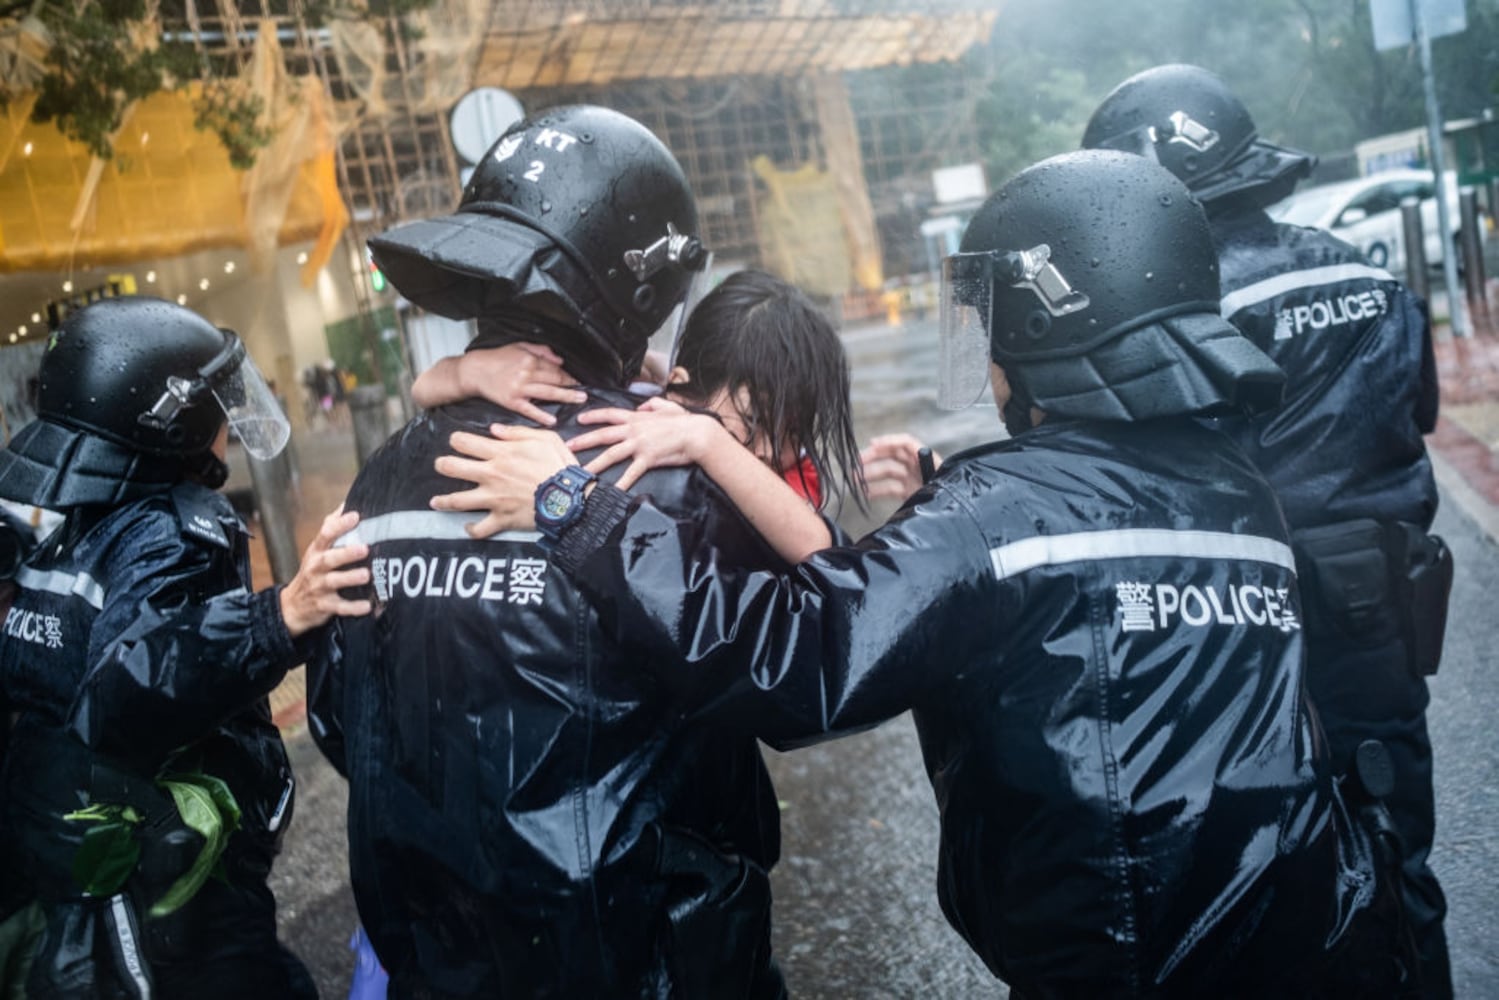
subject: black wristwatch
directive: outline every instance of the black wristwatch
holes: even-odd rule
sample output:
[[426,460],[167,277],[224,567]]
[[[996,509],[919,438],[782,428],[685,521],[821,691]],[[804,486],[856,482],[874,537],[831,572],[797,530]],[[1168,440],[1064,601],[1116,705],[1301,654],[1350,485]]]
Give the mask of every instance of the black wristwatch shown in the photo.
[[557,540],[566,528],[582,516],[586,487],[598,477],[584,468],[575,465],[563,469],[542,482],[535,490],[535,516],[536,526],[543,536],[553,541]]

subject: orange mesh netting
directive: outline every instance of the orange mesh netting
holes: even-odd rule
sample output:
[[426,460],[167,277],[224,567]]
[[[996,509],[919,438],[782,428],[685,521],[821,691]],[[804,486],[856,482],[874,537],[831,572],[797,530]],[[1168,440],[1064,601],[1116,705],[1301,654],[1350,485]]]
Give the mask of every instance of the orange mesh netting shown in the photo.
[[261,151],[243,181],[247,245],[253,270],[267,271],[278,245],[307,237],[287,232],[288,227],[308,227],[316,220],[316,245],[301,273],[302,283],[311,288],[317,273],[330,257],[348,221],[335,176],[335,135],[323,86],[316,77],[295,77],[288,73],[274,22],[267,20],[261,24],[247,78],[248,86],[266,102],[265,118],[274,132],[270,145]]
[[183,91],[158,93],[131,106],[114,138],[114,160],[96,160],[82,144],[66,139],[53,125],[28,121],[31,99],[14,100],[0,118],[0,273],[131,263],[213,248],[244,247],[262,267],[276,245],[318,240],[301,277],[308,285],[331,254],[348,220],[335,178],[334,139],[324,91],[316,79],[286,76],[272,27],[261,31],[251,69],[240,83],[261,95],[276,136],[247,173],[234,169],[217,137],[194,128],[196,83]]

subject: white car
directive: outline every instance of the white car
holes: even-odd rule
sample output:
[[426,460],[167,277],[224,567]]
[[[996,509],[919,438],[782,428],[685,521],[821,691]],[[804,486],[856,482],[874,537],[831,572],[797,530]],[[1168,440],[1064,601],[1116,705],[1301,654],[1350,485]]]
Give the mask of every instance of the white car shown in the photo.
[[[1428,265],[1437,267],[1442,261],[1442,245],[1440,240],[1432,170],[1405,169],[1388,171],[1357,179],[1302,189],[1269,208],[1269,214],[1278,221],[1326,230],[1362,251],[1371,264],[1403,274],[1406,262],[1400,206],[1403,200],[1412,196],[1420,199],[1423,240]],[[1455,241],[1459,224],[1457,184],[1454,172],[1447,171],[1447,197]]]

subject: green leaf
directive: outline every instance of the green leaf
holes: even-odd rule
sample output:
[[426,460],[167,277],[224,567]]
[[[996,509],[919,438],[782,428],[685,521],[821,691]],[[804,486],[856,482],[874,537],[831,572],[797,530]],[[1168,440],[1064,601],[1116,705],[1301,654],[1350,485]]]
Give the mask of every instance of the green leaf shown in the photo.
[[110,896],[117,891],[134,869],[139,857],[140,847],[134,836],[134,826],[140,822],[140,814],[133,807],[97,802],[64,815],[63,819],[72,822],[85,822],[94,824],[84,835],[73,860],[72,875],[82,890],[94,896]]
[[188,776],[192,780],[206,788],[225,823],[226,829],[226,837],[240,828],[241,812],[234,795],[227,783],[213,775],[199,772]]
[[93,803],[83,808],[63,815],[64,821],[92,821],[96,822],[107,821],[113,818],[113,811],[117,811],[121,807],[115,806],[110,806],[100,803]]
[[200,772],[176,774],[158,780],[158,784],[171,794],[184,823],[204,838],[205,844],[189,870],[177,880],[149,910],[149,917],[159,917],[172,913],[193,898],[207,879],[219,866],[220,859],[230,836],[239,826],[241,811],[231,790],[220,778]]
[[159,917],[172,913],[191,899],[202,886],[222,852],[225,840],[224,823],[209,791],[194,782],[177,780],[165,780],[159,783],[170,792],[184,823],[205,838],[205,844],[189,870],[175,881],[149,911],[150,917]]
[[132,806],[101,803],[93,803],[83,808],[64,815],[63,819],[67,821],[120,822],[135,824],[140,822],[141,816]]
[[86,893],[96,897],[107,897],[116,893],[135,869],[140,853],[140,844],[135,840],[133,825],[122,821],[100,822],[86,831],[73,861],[72,872],[75,881]]

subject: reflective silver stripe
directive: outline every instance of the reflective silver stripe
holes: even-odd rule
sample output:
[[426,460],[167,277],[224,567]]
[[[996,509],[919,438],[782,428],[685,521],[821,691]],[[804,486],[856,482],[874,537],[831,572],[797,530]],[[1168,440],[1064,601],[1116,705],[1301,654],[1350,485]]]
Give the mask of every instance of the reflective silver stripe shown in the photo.
[[[395,512],[363,520],[353,529],[338,539],[336,545],[357,544],[361,543],[371,545],[381,542],[400,540],[471,540],[464,529],[467,524],[477,523],[481,516],[471,512],[426,511],[416,510]],[[537,542],[542,536],[536,531],[504,531],[485,539],[491,542]]]
[[1368,265],[1348,263],[1285,273],[1249,285],[1223,296],[1220,305],[1220,314],[1227,319],[1243,309],[1297,290],[1361,279],[1388,282],[1396,280],[1388,271]]
[[117,895],[110,898],[110,904],[114,927],[125,968],[135,985],[141,1000],[148,1000],[152,995],[151,983],[145,974],[145,962],[138,948],[134,931],[134,924],[124,896]]
[[16,580],[22,588],[64,596],[79,596],[97,610],[102,609],[104,600],[104,588],[86,573],[72,574],[59,571],[41,571],[23,566],[17,573]]
[[1295,564],[1291,549],[1284,543],[1264,537],[1205,531],[1175,531],[1167,529],[1124,529],[1033,537],[991,549],[991,561],[997,578],[1003,580],[1040,567],[1104,559],[1146,557],[1175,557],[1220,560],[1248,560],[1276,565],[1295,573]]
[[285,816],[286,811],[291,802],[295,787],[295,779],[288,776],[273,813],[268,822],[267,826],[268,832],[273,833],[277,832]]

